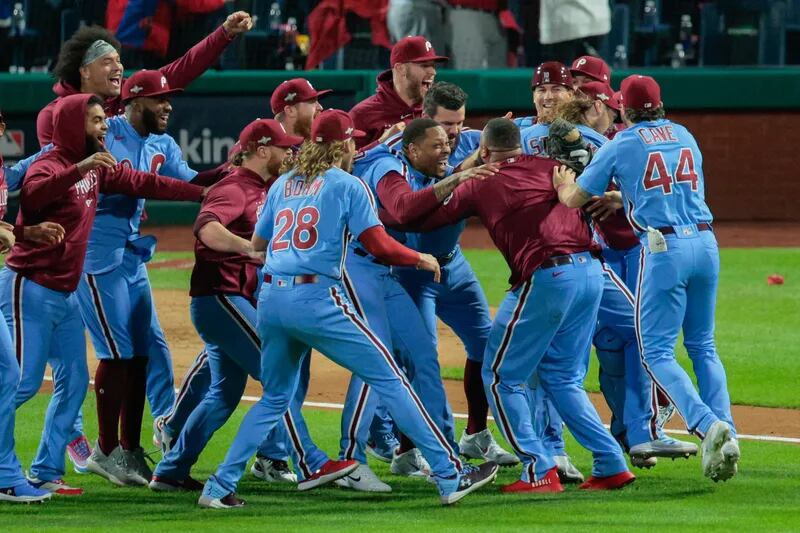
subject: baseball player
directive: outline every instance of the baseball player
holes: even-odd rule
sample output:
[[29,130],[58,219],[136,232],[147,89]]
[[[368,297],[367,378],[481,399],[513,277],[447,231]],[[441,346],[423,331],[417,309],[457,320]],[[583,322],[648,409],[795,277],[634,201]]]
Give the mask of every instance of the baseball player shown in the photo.
[[[51,497],[50,491],[37,488],[30,484],[25,477],[15,451],[14,434],[16,405],[15,396],[20,377],[20,366],[15,357],[14,346],[5,321],[0,319],[0,501],[19,503],[28,503],[41,502]],[[63,228],[58,224],[44,222],[32,227],[16,226],[0,221],[0,251],[4,253],[11,249],[17,238],[37,241],[44,245],[57,244],[64,236]],[[2,154],[0,154],[0,220],[4,216],[7,208],[8,188],[5,169],[2,164]],[[0,137],[4,135],[6,125],[0,112]]]
[[[580,212],[558,205],[550,177],[557,164],[554,160],[522,155],[518,127],[510,120],[502,118],[489,121],[483,131],[481,142],[481,159],[497,164],[497,174],[482,180],[470,180],[456,189],[451,198],[426,219],[419,229],[432,229],[474,215],[479,216],[511,268],[511,289],[498,310],[487,345],[483,365],[484,383],[496,421],[523,464],[522,479],[502,488],[507,493],[563,492],[554,456],[532,428],[532,415],[526,387],[532,375],[538,374],[540,385],[554,401],[556,408],[580,444],[594,453],[593,475],[580,488],[594,490],[620,488],[636,479],[628,470],[622,451],[603,426],[583,387],[585,360],[602,292],[603,278],[601,267],[594,254],[598,252]],[[385,221],[397,222],[385,209],[381,214]]]
[[[189,477],[189,471],[213,433],[224,424],[238,404],[245,387],[248,375],[260,379],[260,343],[255,328],[255,294],[258,270],[262,262],[261,254],[253,251],[250,239],[259,213],[263,207],[266,194],[290,148],[302,142],[302,137],[288,135],[277,121],[259,119],[248,125],[240,134],[239,141],[242,150],[234,159],[234,170],[210,190],[195,224],[195,262],[190,289],[192,321],[205,343],[211,370],[211,386],[199,406],[193,411],[173,446],[158,465],[150,485],[153,490],[199,490],[203,486]],[[320,483],[318,473],[326,469],[327,456],[321,464],[307,465],[302,456],[294,461],[306,474],[299,484],[300,491],[312,488]],[[302,420],[299,402],[293,402],[284,419],[287,433],[293,438],[311,441],[307,433],[298,434],[296,420]],[[302,450],[308,448],[298,443],[296,447]]]
[[[439,269],[434,258],[405,248],[387,235],[377,218],[371,194],[362,182],[345,171],[351,166],[356,147],[351,137],[361,135],[347,114],[336,109],[321,113],[315,120],[310,134],[313,141],[305,144],[299,155],[296,170],[280,177],[271,189],[253,237],[254,249],[267,249],[263,286],[259,294],[258,329],[262,344],[262,399],[250,409],[224,462],[205,485],[199,504],[206,507],[229,508],[244,505],[233,493],[248,460],[261,438],[289,407],[297,382],[300,364],[310,348],[315,348],[360,376],[382,396],[396,423],[424,452],[431,466],[442,504],[451,504],[493,480],[499,467],[489,461],[478,468],[462,464],[426,411],[389,351],[355,310],[355,303],[350,301],[340,280],[348,237],[355,238],[375,257],[390,264],[417,265],[438,275]],[[339,461],[325,476],[331,480],[343,476],[357,468],[357,461]]]
[[[666,120],[659,86],[652,77],[635,75],[624,79],[621,89],[624,104],[623,117],[627,128],[602,147],[576,183],[574,173],[566,169],[558,170],[553,177],[561,202],[572,207],[583,205],[593,196],[605,193],[612,176],[618,181],[626,214],[635,230],[641,235],[640,270],[636,293],[636,330],[645,367],[650,376],[663,388],[691,431],[702,438],[702,464],[704,475],[716,481],[730,479],[736,472],[740,455],[731,413],[724,369],[716,351],[713,333],[719,262],[717,243],[711,228],[712,214],[705,203],[701,153],[693,136],[683,126]],[[688,354],[692,360],[700,390],[699,395],[689,377],[674,358],[674,347],[681,328]],[[646,457],[662,455],[655,434],[650,434],[653,441],[632,447],[630,454]]]
[[17,407],[32,397],[41,385],[47,361],[53,365],[54,393],[49,405],[39,449],[29,472],[31,485],[60,494],[80,495],[83,491],[63,483],[65,448],[89,382],[82,323],[75,293],[82,271],[86,248],[100,193],[121,193],[162,199],[199,201],[203,192],[202,187],[131,170],[118,164],[103,146],[108,129],[101,100],[94,95],[80,94],[62,98],[55,112],[54,148],[31,165],[22,188],[20,213],[18,219],[23,226],[49,219],[63,225],[66,237],[58,245],[42,246],[22,241],[15,244],[0,275],[2,294],[0,306],[14,338],[16,354],[21,368],[21,378],[16,397]]
[[[437,316],[450,326],[463,342],[467,352],[464,374],[464,389],[468,404],[468,423],[459,441],[459,450],[466,458],[492,460],[503,466],[517,464],[517,457],[498,446],[486,424],[488,407],[480,370],[491,324],[488,303],[476,277],[457,243],[465,226],[463,220],[455,224],[429,233],[408,233],[404,236],[406,245],[413,249],[435,255],[442,268],[442,283],[433,283],[429,276],[407,268],[394,269],[395,275],[418,307],[433,345],[437,345]],[[444,82],[436,82],[424,98],[424,113],[439,124],[447,135],[450,152],[448,162],[453,167],[460,167],[469,156],[476,152],[480,141],[480,131],[464,128],[466,95],[458,86]],[[432,185],[438,178],[415,171],[415,161],[407,161],[409,170],[408,181],[411,190],[416,191]],[[403,151],[402,134],[386,142],[404,161],[410,154]],[[394,205],[380,198],[382,205]]]
[[421,117],[423,98],[432,85],[436,75],[435,63],[447,61],[447,57],[437,55],[430,42],[421,36],[409,36],[398,41],[392,48],[390,59],[391,68],[379,74],[377,78],[377,92],[354,106],[349,112],[356,126],[366,132],[366,136],[356,141],[357,147],[361,148],[378,139],[384,131],[399,122],[406,122]]
[[[316,446],[310,438],[303,418],[299,417],[294,422],[298,439],[290,438],[283,425],[279,425],[265,438],[256,455],[256,459],[251,469],[254,476],[265,481],[295,483],[310,476],[330,458]],[[296,78],[282,82],[272,93],[270,103],[272,113],[288,135],[304,139],[308,138],[314,117],[323,110],[318,99],[333,91],[329,90],[317,90],[305,78]],[[206,394],[211,383],[211,374],[208,355],[204,349],[188,370],[182,382],[175,402],[169,413],[154,420],[154,434],[165,455],[169,452],[172,442],[180,433],[187,419]],[[298,410],[305,399],[310,377],[310,357],[304,360],[296,401]],[[294,463],[295,474],[290,470],[286,458],[291,452],[299,458]],[[292,146],[291,155],[283,159],[284,166],[290,161],[299,148],[299,144]],[[230,158],[241,151],[238,142],[231,151]],[[302,446],[294,445],[302,442]]]

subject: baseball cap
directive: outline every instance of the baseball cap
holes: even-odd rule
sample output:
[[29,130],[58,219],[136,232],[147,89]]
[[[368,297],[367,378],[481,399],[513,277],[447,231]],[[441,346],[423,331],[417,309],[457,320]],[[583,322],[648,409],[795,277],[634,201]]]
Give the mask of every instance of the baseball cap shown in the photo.
[[621,111],[623,103],[622,100],[622,95],[620,91],[615,91],[608,103],[609,107],[618,111]]
[[622,101],[625,107],[638,110],[653,109],[662,106],[660,88],[657,82],[651,76],[631,75],[626,78],[622,81],[621,88]]
[[578,91],[593,100],[600,100],[607,106],[615,110],[619,111],[619,101],[614,99],[615,93],[607,83],[597,81],[593,81],[585,84],[579,87]]
[[248,150],[253,146],[274,146],[282,148],[288,148],[302,143],[305,139],[300,136],[289,135],[278,121],[271,119],[257,119],[246,126],[239,135],[239,143],[243,149]]
[[325,90],[317,91],[308,80],[301,78],[296,78],[284,81],[272,92],[270,103],[273,114],[279,113],[285,106],[312,100],[319,97],[334,92],[331,90]]
[[564,64],[554,61],[541,63],[535,70],[532,81],[532,88],[545,84],[553,84],[562,85],[572,89],[572,77],[569,71]]
[[122,101],[125,102],[134,98],[141,97],[148,97],[166,95],[182,92],[181,88],[171,89],[166,78],[160,71],[152,70],[140,70],[134,74],[124,82],[121,92]]
[[311,141],[318,143],[328,143],[334,141],[343,141],[351,138],[357,138],[366,136],[365,132],[355,129],[352,119],[346,112],[334,109],[330,109],[320,113],[313,121],[311,131]]
[[392,48],[390,58],[390,63],[392,67],[398,63],[438,61],[448,61],[449,57],[437,55],[431,43],[424,36],[409,36],[398,41]]
[[607,63],[602,59],[598,57],[588,55],[584,55],[574,60],[570,71],[573,76],[580,74],[601,82],[610,82],[611,71]]

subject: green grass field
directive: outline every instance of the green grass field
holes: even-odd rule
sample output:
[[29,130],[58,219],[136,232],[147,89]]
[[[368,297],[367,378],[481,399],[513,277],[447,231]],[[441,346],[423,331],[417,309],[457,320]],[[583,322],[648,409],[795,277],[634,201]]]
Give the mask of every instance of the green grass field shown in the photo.
[[[719,351],[727,370],[730,393],[734,403],[760,406],[800,408],[800,399],[794,381],[788,377],[800,375],[800,330],[797,325],[800,314],[800,249],[775,248],[743,249],[721,249],[721,276],[719,290],[717,320],[717,338]],[[508,285],[508,269],[501,255],[493,250],[467,250],[466,254],[485,290],[491,306],[500,304]],[[173,269],[153,269],[150,274],[154,288],[175,289],[188,289],[190,271]],[[598,391],[596,360],[593,356],[586,386],[589,390]],[[154,261],[192,258],[192,252],[158,253]],[[784,286],[767,286],[766,277],[776,271],[787,278]],[[461,379],[463,368],[447,368],[442,369],[445,377]],[[678,349],[680,363],[688,370],[692,366],[681,344]]]
[[[515,481],[519,469],[504,469],[494,487],[489,487],[450,508],[440,508],[435,488],[427,483],[391,476],[385,463],[370,463],[378,475],[393,486],[393,494],[369,495],[328,487],[300,494],[293,487],[268,485],[246,474],[238,491],[248,502],[247,508],[228,511],[203,510],[195,505],[197,494],[155,494],[144,488],[119,488],[94,475],[67,474],[67,482],[83,487],[87,493],[79,498],[56,497],[42,506],[0,505],[0,531],[82,531],[87,529],[125,531],[297,531],[486,531],[555,530],[674,531],[684,530],[795,531],[800,523],[800,448],[794,445],[741,442],[742,458],[739,475],[727,483],[715,484],[701,476],[700,459],[664,461],[651,471],[635,471],[640,478],[631,486],[615,493],[584,493],[571,486],[561,495],[528,497],[500,495],[498,486]],[[18,451],[23,465],[28,466],[35,450],[48,395],[41,394],[20,409],[17,420]],[[243,406],[214,437],[193,472],[198,479],[206,479],[222,459],[247,406]],[[340,413],[333,411],[304,410],[316,443],[331,454],[337,449]],[[587,474],[591,467],[591,456],[570,439],[567,446],[577,466]],[[96,435],[95,416],[85,416],[87,434]],[[94,395],[87,396],[85,413],[94,412]],[[143,432],[143,442],[149,441],[149,431]]]

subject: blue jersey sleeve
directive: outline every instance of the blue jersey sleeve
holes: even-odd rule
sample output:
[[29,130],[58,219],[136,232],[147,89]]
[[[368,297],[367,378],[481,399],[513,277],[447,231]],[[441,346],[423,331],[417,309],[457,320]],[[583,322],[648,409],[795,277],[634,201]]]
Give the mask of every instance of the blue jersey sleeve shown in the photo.
[[178,145],[172,137],[168,137],[169,141],[166,145],[165,161],[160,172],[161,174],[179,179],[183,181],[191,181],[197,175],[196,171],[190,168],[182,156],[182,153]]
[[593,159],[580,176],[577,181],[578,186],[584,191],[593,196],[598,196],[603,194],[607,190],[609,182],[615,173],[616,159],[616,147],[618,143],[612,141],[603,145],[595,154]]
[[53,144],[52,143],[45,146],[38,152],[27,158],[17,162],[16,164],[4,168],[5,172],[5,179],[9,191],[15,191],[20,189],[22,185],[23,179],[28,169],[34,161],[53,148]]
[[369,189],[362,180],[356,178],[348,183],[348,195],[349,203],[346,221],[349,232],[357,239],[363,231],[375,226],[381,225],[376,213],[375,201]]

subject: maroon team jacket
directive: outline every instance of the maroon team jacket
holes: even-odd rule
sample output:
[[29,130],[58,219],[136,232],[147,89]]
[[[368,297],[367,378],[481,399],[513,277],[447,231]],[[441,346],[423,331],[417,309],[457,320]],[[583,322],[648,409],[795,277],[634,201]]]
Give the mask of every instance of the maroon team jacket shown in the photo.
[[153,199],[195,201],[201,201],[203,188],[174,179],[132,170],[119,165],[110,169],[98,168],[81,175],[76,164],[87,157],[85,119],[89,94],[78,94],[62,98],[56,106],[53,115],[53,142],[55,147],[32,164],[22,185],[17,226],[34,225],[44,221],[58,222],[65,230],[64,240],[57,245],[45,245],[18,240],[7,257],[6,266],[41,285],[53,290],[71,292],[76,289],[81,275],[89,236],[95,215],[98,193],[118,193]]

